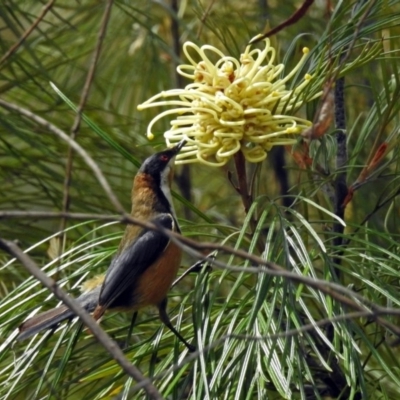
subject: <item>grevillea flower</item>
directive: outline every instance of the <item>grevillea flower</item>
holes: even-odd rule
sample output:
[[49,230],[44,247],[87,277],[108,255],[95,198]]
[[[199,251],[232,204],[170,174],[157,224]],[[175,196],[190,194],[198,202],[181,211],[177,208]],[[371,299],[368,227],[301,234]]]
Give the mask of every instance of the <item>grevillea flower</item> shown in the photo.
[[[190,65],[180,65],[177,69],[179,74],[193,81],[183,89],[174,89],[162,92],[138,106],[138,110],[159,106],[175,106],[170,110],[162,112],[150,122],[147,132],[149,138],[153,137],[152,128],[159,119],[172,114],[178,115],[170,123],[172,128],[163,134],[169,147],[183,139],[188,141],[177,157],[177,164],[200,162],[214,166],[223,166],[240,149],[248,162],[260,162],[265,159],[269,150],[276,145],[287,145],[296,143],[296,136],[311,125],[310,121],[290,115],[307,100],[305,88],[313,77],[307,73],[299,85],[290,90],[286,90],[286,84],[304,64],[309,50],[304,48],[302,57],[294,69],[286,76],[280,77],[284,68],[283,64],[274,65],[276,52],[267,38],[263,50],[247,47],[239,60],[225,55],[213,46],[207,45],[200,47],[187,41],[182,48]],[[196,52],[200,61],[196,63],[189,50]],[[217,62],[212,62],[207,53],[213,58],[217,57]]]

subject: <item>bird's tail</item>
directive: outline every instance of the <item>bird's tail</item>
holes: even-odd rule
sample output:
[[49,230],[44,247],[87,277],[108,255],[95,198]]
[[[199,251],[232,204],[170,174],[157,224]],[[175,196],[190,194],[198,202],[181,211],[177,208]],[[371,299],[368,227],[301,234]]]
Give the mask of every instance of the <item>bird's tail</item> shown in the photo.
[[[47,311],[30,318],[19,326],[19,334],[16,340],[24,340],[44,330],[51,329],[55,329],[57,325],[66,320],[74,318],[75,316],[74,312],[67,307],[63,305],[61,306]],[[90,313],[94,311],[97,305],[101,287],[99,286],[86,293],[85,293],[78,297],[77,300],[86,311]]]

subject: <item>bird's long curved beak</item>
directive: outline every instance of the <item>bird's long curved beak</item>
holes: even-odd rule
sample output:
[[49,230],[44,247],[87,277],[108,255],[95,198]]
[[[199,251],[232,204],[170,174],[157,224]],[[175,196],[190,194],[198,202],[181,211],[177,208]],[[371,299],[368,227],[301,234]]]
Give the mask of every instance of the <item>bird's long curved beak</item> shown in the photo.
[[180,141],[173,149],[175,150],[176,154],[179,153],[179,152],[183,147],[186,143],[187,141],[184,139]]

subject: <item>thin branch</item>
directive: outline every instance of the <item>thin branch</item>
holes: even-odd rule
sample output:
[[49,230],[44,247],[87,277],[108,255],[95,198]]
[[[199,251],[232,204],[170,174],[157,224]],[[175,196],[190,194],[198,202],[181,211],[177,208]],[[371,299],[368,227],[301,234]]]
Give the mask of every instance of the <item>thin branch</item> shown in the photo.
[[346,52],[342,58],[340,59],[340,63],[337,69],[337,73],[336,75],[338,74],[340,69],[346,62],[350,56],[351,53],[355,45],[356,41],[358,37],[358,34],[361,28],[372,8],[375,4],[377,0],[358,0],[353,8],[354,11],[358,5],[358,3],[365,3],[369,2],[368,6],[361,17],[359,19],[355,27],[353,35],[353,38],[351,42],[348,46]]
[[12,103],[7,102],[0,98],[0,106],[7,109],[15,112],[33,121],[42,126],[66,142],[77,152],[92,171],[116,210],[118,212],[124,215],[126,214],[124,209],[109,185],[108,182],[98,166],[93,159],[78,143],[73,140],[63,131],[48,121],[35,114],[30,111]]
[[82,92],[79,104],[77,108],[77,115],[70,133],[76,134],[78,132],[80,123],[81,122],[82,112],[88,98],[92,82],[94,78],[95,73],[97,64],[101,51],[111,13],[112,8],[114,0],[108,0],[106,4],[98,34],[96,46],[92,58],[90,66]]
[[[79,104],[77,108],[77,112],[71,131],[70,136],[71,140],[75,140],[78,133],[81,121],[83,108],[84,108],[89,95],[90,88],[95,74],[96,67],[100,54],[104,38],[106,33],[108,22],[110,18],[111,10],[113,4],[113,0],[108,0],[106,4],[98,35],[96,46],[92,58],[90,67],[86,79],[82,92]],[[64,183],[62,209],[63,211],[68,212],[70,205],[70,191],[71,179],[73,164],[73,149],[70,145],[68,149],[66,170]],[[62,218],[59,231],[64,231],[66,224],[66,220]]]
[[304,2],[299,9],[294,12],[289,18],[271,30],[251,40],[248,44],[253,44],[258,42],[279,32],[285,28],[298,22],[306,13],[309,7],[313,4],[314,0],[304,0]]
[[200,24],[196,35],[196,38],[199,39],[201,34],[207,18],[210,13],[213,6],[215,2],[215,0],[211,0],[208,5],[206,10],[204,12],[200,20]]
[[[351,317],[367,315],[399,337],[400,335],[400,328],[381,317],[381,315],[393,314],[400,315],[400,310],[396,309],[390,309],[378,306],[362,296],[345,287],[335,283],[308,277],[286,270],[274,263],[266,261],[258,257],[241,250],[238,250],[222,245],[210,243],[199,243],[175,233],[163,229],[159,226],[138,221],[128,216],[120,219],[130,223],[136,223],[141,226],[151,229],[157,229],[167,235],[187,252],[198,259],[200,258],[213,264],[213,268],[224,269],[236,272],[260,273],[272,276],[285,278],[291,281],[303,284],[316,289],[324,293],[344,305],[349,307],[355,311]],[[213,255],[204,257],[201,253],[192,249],[210,249],[222,251],[232,254],[251,261],[256,267],[241,267],[229,266],[214,259]],[[199,351],[184,359],[183,363],[189,362],[197,357],[200,352],[206,351],[220,343],[232,335],[228,335],[221,338],[210,346],[205,348],[200,348]],[[51,279],[50,289],[54,291],[57,287],[54,284]],[[303,329],[307,330],[315,328],[315,324],[310,324],[310,326]],[[140,385],[150,384],[150,380],[143,380]],[[320,323],[323,324],[330,322],[327,318]],[[295,330],[291,333],[296,334],[298,330]],[[280,333],[277,335],[284,335],[288,333]],[[111,216],[103,216],[109,219]],[[143,386],[137,386],[136,389]],[[350,298],[357,299],[354,301]],[[71,307],[74,312],[76,311]]]
[[216,257],[217,253],[218,252],[213,252],[209,254],[208,253],[207,258],[212,260],[213,261],[208,261],[200,260],[196,262],[191,266],[184,272],[172,283],[171,288],[175,286],[176,285],[188,275],[191,273],[198,273],[205,268],[210,269],[211,271],[211,266]]
[[[287,270],[275,263],[268,261],[239,249],[234,249],[228,246],[211,243],[200,243],[159,227],[162,232],[169,236],[170,240],[183,248],[186,252],[194,257],[203,259],[210,262],[213,268],[228,270],[235,272],[263,273],[270,276],[281,277],[297,283],[302,283],[307,286],[315,289],[331,297],[340,303],[358,311],[365,311],[365,307],[359,304],[360,302],[374,310],[380,312],[385,309],[377,305],[355,292],[339,284],[315,278],[307,277]],[[205,257],[200,253],[192,249],[201,250],[219,250],[234,255],[252,262],[257,267],[239,267],[231,266],[214,259],[211,255]],[[374,320],[389,330],[394,334],[400,337],[400,327],[379,317]],[[355,302],[344,295],[355,298],[359,301]]]
[[78,220],[97,220],[119,222],[123,223],[125,221],[118,215],[97,214],[87,213],[80,213],[62,212],[40,211],[0,211],[0,219],[17,218],[49,219],[53,219],[64,218]]
[[[140,372],[138,368],[133,365],[128,361],[116,342],[111,339],[108,335],[97,323],[80,305],[77,301],[69,296],[57,285],[55,281],[42,272],[33,260],[26,254],[13,242],[4,240],[0,238],[0,248],[18,259],[25,268],[47,288],[60,300],[73,311],[90,330],[96,338],[128,375],[140,383],[146,380],[145,376]],[[159,400],[163,399],[158,390],[149,382],[143,383],[143,388],[152,399]]]
[[185,365],[197,359],[202,354],[207,352],[224,343],[228,339],[238,339],[254,341],[273,341],[282,338],[287,338],[299,335],[303,333],[315,330],[316,327],[321,327],[342,321],[365,317],[376,317],[382,315],[400,315],[400,309],[386,308],[380,311],[368,311],[368,310],[352,312],[328,318],[322,319],[313,323],[307,324],[295,329],[293,329],[283,332],[259,336],[232,334],[225,335],[214,341],[210,344],[195,352],[189,354],[180,362],[175,364],[170,368],[151,378],[147,378],[143,381],[133,387],[130,391],[130,393],[136,392],[142,388],[144,384],[162,379],[175,371],[180,370]]
[[[375,311],[382,311],[384,309],[357,293],[339,284],[321,279],[305,276],[288,270],[275,263],[263,259],[245,251],[216,243],[204,242],[202,243],[183,236],[178,233],[167,230],[161,226],[135,219],[128,215],[117,217],[106,215],[67,213],[25,212],[18,211],[4,212],[0,212],[0,218],[11,217],[27,217],[54,218],[62,216],[67,218],[84,219],[88,216],[92,219],[99,219],[109,221],[117,221],[121,223],[138,225],[144,228],[159,231],[166,235],[186,252],[198,260],[206,261],[214,268],[228,270],[234,272],[244,272],[256,274],[262,273],[271,276],[284,278],[297,283],[306,285],[322,292],[343,304],[348,306],[357,311],[366,311],[359,303],[363,304]],[[219,251],[236,256],[249,261],[256,266],[252,267],[240,267],[228,265],[217,260],[213,254],[205,255],[200,251]],[[396,326],[387,321],[378,319],[377,322],[386,327],[396,335],[400,336],[400,327]],[[356,299],[357,303],[343,296],[344,295]]]
[[384,315],[391,315],[400,316],[400,309],[386,308],[379,311],[373,311],[367,310],[351,312],[331,317],[321,319],[312,323],[306,324],[298,328],[285,331],[274,334],[257,336],[242,334],[232,334],[226,335],[226,338],[240,339],[244,339],[253,341],[272,340],[291,337],[298,335],[305,332],[314,330],[315,328],[333,324],[342,321],[361,318],[368,318]]
[[55,2],[55,0],[50,0],[43,8],[41,13],[34,22],[24,33],[20,38],[5,54],[0,60],[0,66],[13,54],[14,54],[23,43],[34,30],[43,19],[47,13],[52,7]]
[[352,238],[368,220],[382,208],[399,195],[400,195],[400,189],[397,190],[397,191],[387,198],[381,202],[378,201],[373,210],[368,213],[360,224],[351,234],[348,239],[346,239],[342,244],[347,246],[350,242]]

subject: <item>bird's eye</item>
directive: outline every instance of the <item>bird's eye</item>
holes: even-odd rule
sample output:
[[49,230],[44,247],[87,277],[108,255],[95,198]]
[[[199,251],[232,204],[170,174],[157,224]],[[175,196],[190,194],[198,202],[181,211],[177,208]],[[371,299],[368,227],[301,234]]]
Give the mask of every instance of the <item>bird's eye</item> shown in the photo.
[[169,161],[169,157],[166,155],[161,155],[160,158],[161,161],[165,162]]

